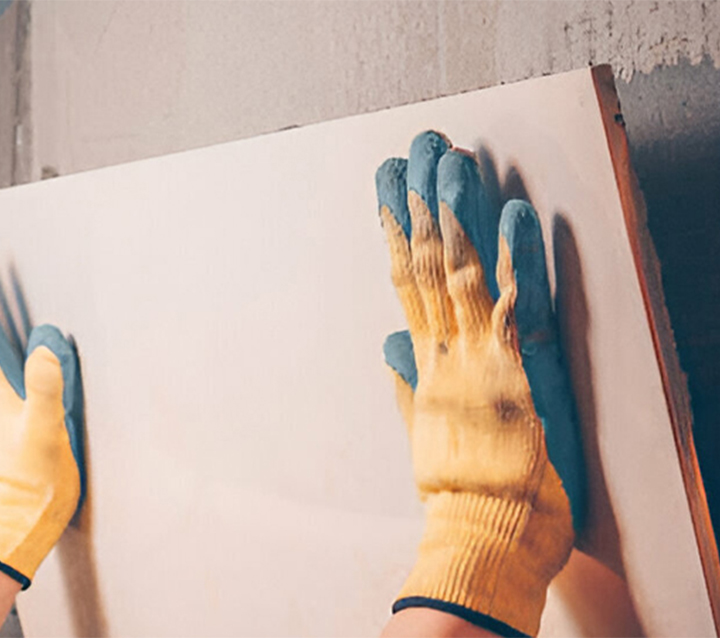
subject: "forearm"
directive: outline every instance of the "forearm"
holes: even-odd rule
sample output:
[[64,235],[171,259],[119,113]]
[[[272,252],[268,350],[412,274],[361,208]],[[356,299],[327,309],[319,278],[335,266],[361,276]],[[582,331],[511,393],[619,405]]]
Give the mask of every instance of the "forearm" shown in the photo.
[[17,594],[21,588],[21,584],[0,571],[0,626],[4,622],[14,603]]
[[393,615],[382,632],[381,638],[461,638],[483,638],[497,636],[492,633],[467,622],[454,615],[433,609],[417,607],[403,610]]

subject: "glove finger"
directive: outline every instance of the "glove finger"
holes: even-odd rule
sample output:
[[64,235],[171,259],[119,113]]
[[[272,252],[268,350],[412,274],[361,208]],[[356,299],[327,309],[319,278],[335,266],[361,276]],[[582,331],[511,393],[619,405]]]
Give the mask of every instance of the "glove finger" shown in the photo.
[[385,161],[376,172],[376,186],[380,217],[385,231],[390,253],[392,280],[404,311],[411,331],[417,333],[426,330],[425,310],[414,275],[410,245],[411,227],[410,215],[407,204],[407,185],[406,180],[407,160],[392,158]]
[[550,289],[547,272],[542,232],[537,214],[529,203],[521,200],[510,200],[503,208],[500,223],[500,233],[505,239],[510,250],[512,263],[518,289],[518,294],[515,305],[515,316],[520,339],[529,342],[543,341],[555,336],[555,328]]
[[411,335],[409,331],[400,331],[390,334],[386,339],[383,348],[384,355],[386,363],[390,367],[415,391],[418,381],[418,374]]
[[450,147],[448,140],[442,135],[434,131],[426,131],[416,136],[411,144],[408,171],[408,189],[418,194],[435,222],[439,223],[439,216],[437,188],[437,167],[440,159]]
[[55,326],[43,325],[32,330],[28,344],[25,377],[28,407],[41,419],[53,417],[57,410],[57,401],[61,400],[65,423],[72,451],[80,476],[80,496],[77,510],[82,505],[86,491],[86,475],[84,458],[84,409],[82,383],[78,356],[74,343],[69,342]]
[[391,334],[387,337],[383,349],[387,365],[392,369],[395,382],[397,402],[404,420],[408,429],[408,433],[412,438],[412,430],[414,417],[413,402],[414,392],[417,386],[418,375],[411,336],[407,330]]
[[410,215],[407,205],[407,160],[400,158],[388,158],[376,171],[375,179],[379,210],[387,209],[402,230],[405,237],[409,242],[411,235],[411,224]]
[[448,288],[460,334],[478,337],[489,320],[492,311],[493,301],[487,288],[483,265],[475,248],[469,238],[465,228],[477,228],[477,222],[480,218],[479,208],[481,201],[482,186],[474,157],[462,151],[451,150],[444,155],[438,164],[438,192],[440,212],[440,221],[444,250],[444,265]]
[[503,208],[499,228],[501,237],[509,248],[516,285],[515,317],[524,370],[528,379],[535,408],[544,428],[548,455],[562,481],[570,502],[575,530],[579,532],[583,524],[586,510],[585,471],[579,429],[571,386],[559,345],[545,258],[545,251],[540,222],[532,206],[527,201],[511,200]]
[[438,183],[439,199],[446,202],[453,211],[465,234],[477,253],[484,268],[485,284],[493,300],[498,300],[499,294],[494,268],[498,255],[498,234],[499,210],[492,206],[479,172],[475,157],[466,152],[452,152],[443,159],[443,165],[446,161],[450,166],[439,168]]
[[412,227],[411,240],[411,248],[415,278],[424,307],[430,336],[438,344],[447,344],[456,330],[456,326],[451,301],[448,294],[444,268],[443,248],[438,219],[437,180],[437,169],[438,161],[448,148],[448,144],[444,137],[434,131],[428,131],[416,136],[411,145],[408,166],[408,191],[407,195]]

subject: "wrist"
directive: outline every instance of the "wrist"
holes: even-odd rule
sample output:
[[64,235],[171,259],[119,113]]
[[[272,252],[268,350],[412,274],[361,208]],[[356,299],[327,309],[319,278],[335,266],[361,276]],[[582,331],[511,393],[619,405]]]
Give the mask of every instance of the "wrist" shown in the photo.
[[[537,633],[549,583],[566,562],[572,547],[573,533],[567,500],[553,467],[548,462],[539,490],[531,500],[522,497],[473,492],[440,492],[428,495],[426,530],[420,545],[418,560],[400,594],[397,605],[422,606],[418,599],[427,599],[458,606],[462,609],[497,620],[518,632],[532,635]],[[487,623],[478,622],[481,626],[490,629]]]
[[21,589],[22,585],[19,581],[0,571],[0,598],[14,598]]

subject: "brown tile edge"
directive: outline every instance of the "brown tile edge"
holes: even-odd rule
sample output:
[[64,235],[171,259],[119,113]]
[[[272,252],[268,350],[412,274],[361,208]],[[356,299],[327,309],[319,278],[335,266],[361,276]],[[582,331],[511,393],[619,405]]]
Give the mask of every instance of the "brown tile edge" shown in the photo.
[[681,368],[662,286],[661,265],[648,229],[646,205],[636,174],[632,168],[625,126],[615,86],[612,69],[608,64],[592,68],[593,81],[607,138],[629,239],[651,331],[676,445],[714,619],[716,634],[720,632],[720,559],[696,452],[692,430],[693,422],[687,379]]

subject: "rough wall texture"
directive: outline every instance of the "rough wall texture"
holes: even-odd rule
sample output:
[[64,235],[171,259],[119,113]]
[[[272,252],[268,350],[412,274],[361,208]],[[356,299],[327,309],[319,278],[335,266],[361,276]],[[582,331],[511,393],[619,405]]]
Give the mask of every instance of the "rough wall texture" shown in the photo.
[[39,178],[43,165],[67,173],[354,114],[602,62],[611,62],[620,78],[631,82],[633,75],[684,60],[697,65],[703,58],[720,65],[720,2],[551,2],[376,2],[372,1],[232,2],[161,0],[142,2],[68,0],[63,2],[36,1],[32,8],[33,121],[35,130],[32,179]]
[[[710,499],[719,514],[720,477],[710,471],[720,451],[715,425],[720,415],[720,314],[715,300],[720,298],[720,56],[720,3],[691,1],[383,2],[364,1],[240,2],[157,0],[142,2],[68,0],[61,2],[32,0],[30,67],[22,67],[21,98],[30,100],[34,143],[12,150],[12,136],[0,129],[1,178],[4,184],[89,169],[374,110],[597,63],[611,62],[616,72],[635,163],[648,204],[649,225],[663,265],[664,286],[683,366],[688,374],[696,421],[696,434]],[[0,49],[0,81],[5,85],[11,53]],[[0,128],[7,121],[12,99],[0,101]],[[10,9],[0,20],[0,34],[12,14]],[[11,159],[27,171],[7,171]]]
[[707,56],[720,63],[720,4],[713,2],[654,2],[640,1],[618,2],[552,2],[500,3],[495,5],[497,14],[493,23],[498,34],[494,54],[498,79],[520,79],[533,75],[564,70],[586,64],[610,62],[619,78],[630,80],[636,72],[648,73],[660,65],[673,65],[685,58],[695,65]]
[[31,180],[32,171],[32,131],[29,108],[31,71],[29,53],[30,11],[28,3],[0,4],[0,86],[0,187]]

